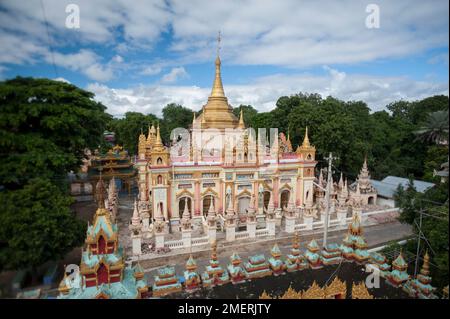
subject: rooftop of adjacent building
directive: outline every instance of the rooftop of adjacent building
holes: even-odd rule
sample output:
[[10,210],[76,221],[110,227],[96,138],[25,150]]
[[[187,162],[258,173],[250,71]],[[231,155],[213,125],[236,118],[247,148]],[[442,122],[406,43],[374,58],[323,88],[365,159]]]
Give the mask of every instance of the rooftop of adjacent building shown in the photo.
[[[387,176],[381,181],[370,179],[371,183],[373,187],[377,190],[378,195],[387,198],[392,198],[400,185],[405,189],[407,189],[409,184],[409,179],[401,177],[393,176]],[[436,185],[433,183],[417,180],[413,180],[413,184],[415,188],[418,192],[424,193],[429,189]]]

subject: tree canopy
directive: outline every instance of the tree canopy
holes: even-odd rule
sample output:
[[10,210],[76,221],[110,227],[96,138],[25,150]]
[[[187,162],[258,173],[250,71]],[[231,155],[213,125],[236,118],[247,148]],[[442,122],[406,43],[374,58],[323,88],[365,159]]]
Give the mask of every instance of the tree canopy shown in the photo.
[[77,171],[82,161],[85,148],[95,149],[100,144],[106,123],[112,117],[104,112],[106,107],[93,100],[93,94],[67,83],[45,79],[17,78],[0,82],[0,220],[0,269],[7,269],[38,265],[46,261],[59,258],[76,246],[80,245],[84,236],[84,223],[78,221],[70,209],[71,199],[68,195],[67,173],[72,170]]

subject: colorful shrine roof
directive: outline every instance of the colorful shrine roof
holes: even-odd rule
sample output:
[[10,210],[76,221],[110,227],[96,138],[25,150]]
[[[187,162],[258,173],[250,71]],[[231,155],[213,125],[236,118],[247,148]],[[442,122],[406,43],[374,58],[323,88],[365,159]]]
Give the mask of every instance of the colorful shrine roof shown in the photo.
[[308,250],[312,251],[316,251],[320,249],[315,239],[312,239],[308,245],[307,246]]
[[102,262],[108,265],[113,265],[117,264],[122,261],[123,253],[123,248],[120,247],[117,251],[116,253],[95,255],[87,251],[82,252],[82,264],[85,264],[87,267],[92,268],[96,265],[101,263]]
[[134,277],[132,269],[126,268],[123,273],[123,277],[122,281],[108,284],[102,284],[99,286],[86,287],[83,283],[83,287],[78,289],[73,288],[69,290],[67,294],[61,294],[57,297],[60,299],[92,299],[99,298],[122,299],[134,299],[139,298],[139,289],[145,289],[147,280],[145,277],[139,280]]
[[276,244],[272,247],[271,251],[271,255],[274,257],[279,257],[281,256],[281,252],[278,245]]
[[401,251],[400,253],[396,259],[392,262],[392,266],[396,268],[403,269],[407,268],[407,264],[404,259]]

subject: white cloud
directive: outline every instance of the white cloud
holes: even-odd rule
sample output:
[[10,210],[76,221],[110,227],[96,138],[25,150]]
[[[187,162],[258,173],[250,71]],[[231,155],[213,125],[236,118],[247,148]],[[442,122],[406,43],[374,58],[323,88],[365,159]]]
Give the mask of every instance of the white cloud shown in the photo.
[[175,83],[178,79],[184,78],[188,76],[188,74],[184,68],[185,67],[174,67],[176,68],[172,68],[170,72],[166,74],[162,77],[161,82],[167,84],[171,83]]
[[63,54],[56,52],[52,55],[49,53],[46,54],[47,63],[51,63],[54,61],[56,65],[64,67],[73,71],[78,71],[84,74],[91,79],[98,81],[107,81],[113,78],[113,72],[111,64],[103,65],[100,63],[101,59],[98,55],[91,51],[82,48],[79,52],[70,54]]
[[441,64],[441,63],[445,65],[445,66],[449,66],[449,56],[448,52],[446,53],[444,53],[438,54],[432,57],[428,60],[428,63],[433,64]]
[[[345,100],[361,100],[366,102],[373,111],[381,110],[389,103],[399,99],[410,100],[421,99],[436,94],[448,94],[448,83],[429,82],[415,81],[405,77],[387,77],[350,74],[325,66],[326,73],[322,75],[314,75],[303,73],[288,76],[280,74],[256,78],[252,83],[241,85],[225,85],[225,91],[231,105],[250,104],[260,111],[268,111],[274,108],[277,99],[281,96],[295,94],[300,92],[311,93],[318,93],[325,97],[329,95]],[[160,116],[163,107],[172,102],[181,104],[196,111],[200,110],[205,103],[210,92],[210,87],[203,88],[192,86],[157,85],[151,86],[139,86],[127,89],[115,89],[96,83],[88,85],[86,89],[96,94],[95,98],[103,103],[108,108],[108,112],[119,117],[128,111],[133,111],[145,113],[152,113]]]
[[[187,2],[183,0],[159,0],[130,2],[126,0],[77,0],[44,0],[44,4],[52,42],[55,47],[77,44],[104,44],[122,54],[136,47],[149,51],[165,32],[174,31],[169,47],[179,55],[179,64],[209,61],[214,54],[215,40],[218,29],[223,33],[223,57],[236,64],[278,65],[292,67],[301,67],[315,65],[362,62],[385,58],[405,56],[439,46],[448,46],[448,1],[440,1],[431,6],[427,3],[419,0],[401,0],[397,1],[379,0],[381,28],[369,29],[365,27],[366,7],[372,0],[357,1],[351,0],[336,1],[332,0],[310,1],[286,0],[282,2],[266,0],[228,1],[219,2],[206,0],[195,0]],[[11,13],[0,12],[0,30],[16,36],[26,36],[27,45],[21,43],[19,48],[48,42],[40,1],[25,2],[9,0],[2,2],[2,6]],[[65,7],[72,2],[78,4],[80,9],[80,29],[67,29],[65,25]],[[29,48],[19,53],[19,58],[12,59],[19,63],[33,56],[33,50]],[[11,61],[11,53],[2,51],[0,57],[6,54]]]
[[145,75],[152,76],[150,75],[155,75],[159,74],[162,70],[162,67],[158,65],[148,65],[150,66],[145,66],[140,73],[140,74]]
[[62,77],[56,77],[58,78],[54,78],[53,80],[63,82],[70,84],[72,83],[66,79]]

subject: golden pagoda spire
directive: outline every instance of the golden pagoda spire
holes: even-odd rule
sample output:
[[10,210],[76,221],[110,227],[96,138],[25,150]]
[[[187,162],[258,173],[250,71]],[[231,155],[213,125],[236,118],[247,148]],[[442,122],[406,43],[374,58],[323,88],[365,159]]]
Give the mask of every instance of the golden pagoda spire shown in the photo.
[[163,145],[160,134],[160,129],[159,122],[157,128],[157,132],[155,146],[161,146]]
[[310,144],[308,134],[308,127],[306,127],[304,141],[303,139],[302,147],[310,147]]
[[220,46],[221,36],[220,31],[219,31],[217,39],[217,56],[215,62],[216,69],[215,72],[215,77],[211,93],[211,97],[225,97],[225,94],[223,88],[221,77],[221,69],[220,71],[221,62],[219,52],[220,54]]
[[429,267],[429,262],[430,258],[428,252],[428,250],[426,250],[426,252],[424,256],[424,261],[421,269],[420,272],[423,276],[428,276],[430,274]]
[[244,120],[242,107],[241,106],[240,114],[239,123],[238,127],[243,129],[244,127],[245,129],[245,125]]

